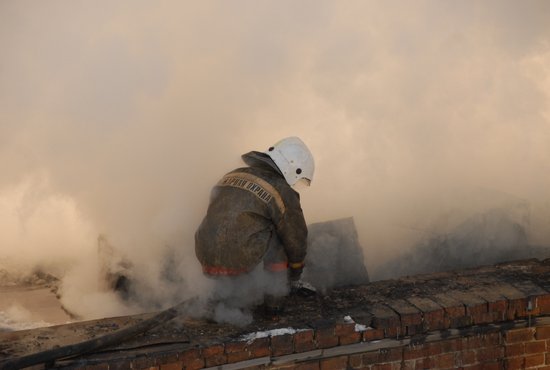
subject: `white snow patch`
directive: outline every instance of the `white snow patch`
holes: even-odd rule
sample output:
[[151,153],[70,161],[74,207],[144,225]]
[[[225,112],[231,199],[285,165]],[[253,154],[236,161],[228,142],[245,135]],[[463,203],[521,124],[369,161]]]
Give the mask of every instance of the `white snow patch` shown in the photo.
[[345,323],[355,323],[355,333],[356,332],[362,332],[367,330],[372,329],[372,328],[365,326],[367,325],[358,324],[353,320],[351,316],[347,315],[343,319]]
[[272,330],[256,332],[245,335],[240,339],[245,340],[249,343],[250,343],[256,339],[258,339],[268,337],[278,336],[288,334],[294,334],[294,333],[306,330],[306,329],[283,328],[278,328],[280,329],[272,329]]

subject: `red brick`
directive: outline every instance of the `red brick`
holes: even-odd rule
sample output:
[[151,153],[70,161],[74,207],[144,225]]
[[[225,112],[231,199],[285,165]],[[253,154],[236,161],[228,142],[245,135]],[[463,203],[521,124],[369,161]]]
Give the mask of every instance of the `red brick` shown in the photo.
[[426,348],[428,353],[428,356],[433,356],[438,355],[442,353],[442,349],[441,342],[436,342],[432,343],[426,344]]
[[538,339],[550,339],[550,326],[544,326],[542,327],[537,327],[536,330],[535,338]]
[[310,361],[312,362],[307,362],[298,364],[293,367],[293,370],[318,370],[320,369],[320,365],[318,361]]
[[523,355],[525,352],[525,344],[522,342],[514,344],[508,345],[505,346],[505,356],[507,357],[511,357]]
[[455,353],[446,353],[440,355],[434,356],[433,361],[435,368],[441,369],[446,368],[454,368],[454,363]]
[[466,315],[471,317],[473,324],[477,324],[491,322],[486,320],[492,320],[492,315],[488,314],[488,307],[487,303],[481,303],[483,304],[478,304],[466,307]]
[[202,349],[202,356],[206,358],[209,357],[222,354],[224,353],[224,345],[222,344],[218,344],[220,345],[215,345],[207,347]]
[[441,342],[441,349],[442,353],[451,352],[457,352],[461,350],[462,350],[462,341],[459,337],[458,339],[447,340]]
[[527,313],[526,308],[528,304],[528,299],[526,298],[521,298],[517,299],[510,299],[508,302],[507,319],[509,320],[513,320],[517,318],[522,318],[527,316]]
[[226,364],[227,362],[227,355],[223,354],[215,354],[217,355],[210,356],[205,358],[205,366],[207,367],[211,367]]
[[501,335],[498,331],[494,333],[490,333],[482,335],[481,339],[482,341],[482,346],[487,346],[500,345],[502,341],[501,340]]
[[499,359],[503,357],[503,351],[504,353],[503,347],[499,346],[494,346],[496,347],[491,347],[481,348],[476,351],[476,358],[478,362],[482,362],[483,363],[488,361],[493,360]]
[[205,359],[191,359],[193,360],[185,361],[183,363],[184,369],[187,370],[194,370],[204,368],[205,363],[204,360]]
[[434,367],[433,363],[433,359],[429,357],[427,357],[425,358],[416,360],[415,365],[415,369],[430,369]]
[[363,332],[363,339],[364,341],[368,341],[379,340],[384,338],[384,333],[383,329],[369,329]]
[[505,358],[504,364],[506,369],[520,369],[524,368],[524,357],[513,357],[511,358]]
[[379,361],[377,362],[386,362],[401,361],[403,357],[403,349],[401,348],[393,348],[389,349],[380,349],[379,352]]
[[542,295],[537,297],[536,300],[536,307],[540,309],[541,314],[546,314],[550,313],[550,294],[545,294],[547,295]]
[[506,340],[507,343],[524,342],[533,340],[535,328],[522,328],[520,329],[513,329],[508,331],[505,336]]
[[371,366],[371,370],[393,370],[392,365],[393,364],[375,364]]
[[244,341],[240,341],[242,342],[229,342],[225,344],[225,353],[241,352],[244,351],[247,345],[248,344]]
[[283,335],[273,336],[271,339],[272,356],[280,356],[290,354],[294,352],[293,340],[293,336],[288,334]]
[[226,354],[227,358],[227,363],[233,363],[248,360],[250,357],[250,353],[247,351],[243,351],[241,352],[234,352],[228,353]]
[[540,366],[545,364],[545,354],[534,354],[536,355],[525,356],[525,368]]
[[476,354],[475,350],[467,350],[463,351],[458,354],[459,364],[462,365],[470,365],[475,363],[476,361]]
[[320,361],[320,369],[323,370],[345,370],[347,369],[348,357],[346,356],[339,356],[341,357],[337,357],[325,359]]
[[372,352],[368,352],[361,355],[361,360],[363,365],[372,365],[380,362],[380,354],[377,350]]
[[429,356],[429,350],[427,346],[425,345],[420,345],[416,346],[410,346],[404,347],[403,352],[403,359],[406,360],[416,359],[423,358]]
[[132,368],[143,369],[152,367],[156,365],[156,359],[151,357],[143,356],[139,356],[141,357],[136,358],[131,361],[131,366]]
[[347,335],[339,337],[339,344],[342,345],[346,345],[360,342],[362,337],[361,333],[357,332],[354,332]]
[[297,353],[309,351],[315,349],[316,345],[314,341],[314,330],[304,330],[306,331],[301,331],[294,334],[294,349]]
[[354,369],[360,369],[364,368],[362,360],[363,355],[361,354],[357,354],[355,355],[351,355],[349,358],[349,366]]
[[183,363],[181,362],[173,362],[175,363],[163,364],[160,366],[160,370],[182,370],[183,366]]
[[356,331],[355,330],[355,323],[339,323],[335,325],[335,334],[338,336],[343,336],[351,334]]
[[250,357],[253,358],[263,357],[271,355],[270,345],[269,338],[258,338],[251,343],[247,345],[247,349],[250,353]]
[[546,341],[541,340],[541,341],[526,342],[525,345],[525,354],[543,353],[546,351]]
[[445,324],[445,318],[444,309],[439,310],[430,312],[424,312],[424,326],[426,331],[440,330],[448,328]]
[[334,347],[338,345],[338,338],[334,332],[334,328],[328,328],[324,329],[317,329],[315,332],[315,340],[317,344],[318,348],[327,348]]

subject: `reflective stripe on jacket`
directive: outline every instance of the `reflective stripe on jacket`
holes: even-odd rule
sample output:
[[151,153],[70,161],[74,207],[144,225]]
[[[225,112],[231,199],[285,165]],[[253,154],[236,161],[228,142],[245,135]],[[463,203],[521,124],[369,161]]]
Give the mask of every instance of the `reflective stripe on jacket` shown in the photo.
[[[250,271],[261,262],[267,250],[271,239],[276,236],[283,243],[289,264],[301,264],[306,256],[307,229],[300,203],[299,194],[290,187],[282,175],[274,167],[267,164],[265,157],[260,157],[262,153],[252,152],[242,157],[252,166],[237,169],[225,175],[212,190],[210,202],[207,213],[195,235],[195,245],[196,253],[205,273],[213,274],[217,271],[229,272]],[[259,157],[260,161],[250,159]]]

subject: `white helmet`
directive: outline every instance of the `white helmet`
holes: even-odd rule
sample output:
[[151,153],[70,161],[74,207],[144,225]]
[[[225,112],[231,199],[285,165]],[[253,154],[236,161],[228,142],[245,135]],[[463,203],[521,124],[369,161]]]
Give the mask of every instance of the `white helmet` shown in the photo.
[[312,154],[302,140],[297,137],[289,137],[279,141],[265,152],[275,163],[283,174],[288,184],[292,186],[296,184],[300,179],[304,179],[309,186],[314,174],[314,162]]

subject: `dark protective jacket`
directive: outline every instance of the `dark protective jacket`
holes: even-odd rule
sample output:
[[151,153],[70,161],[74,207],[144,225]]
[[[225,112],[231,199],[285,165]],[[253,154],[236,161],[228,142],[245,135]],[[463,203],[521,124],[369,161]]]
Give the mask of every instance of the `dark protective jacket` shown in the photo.
[[292,189],[270,157],[261,152],[250,152],[241,157],[250,166],[236,169],[225,175],[212,190],[210,202],[207,213],[195,235],[195,248],[197,257],[201,264],[205,273],[215,275],[236,275],[250,271],[261,262],[269,248],[278,243],[282,244],[288,263],[292,266],[300,265],[305,258],[307,245],[307,229],[300,203],[299,194]]

